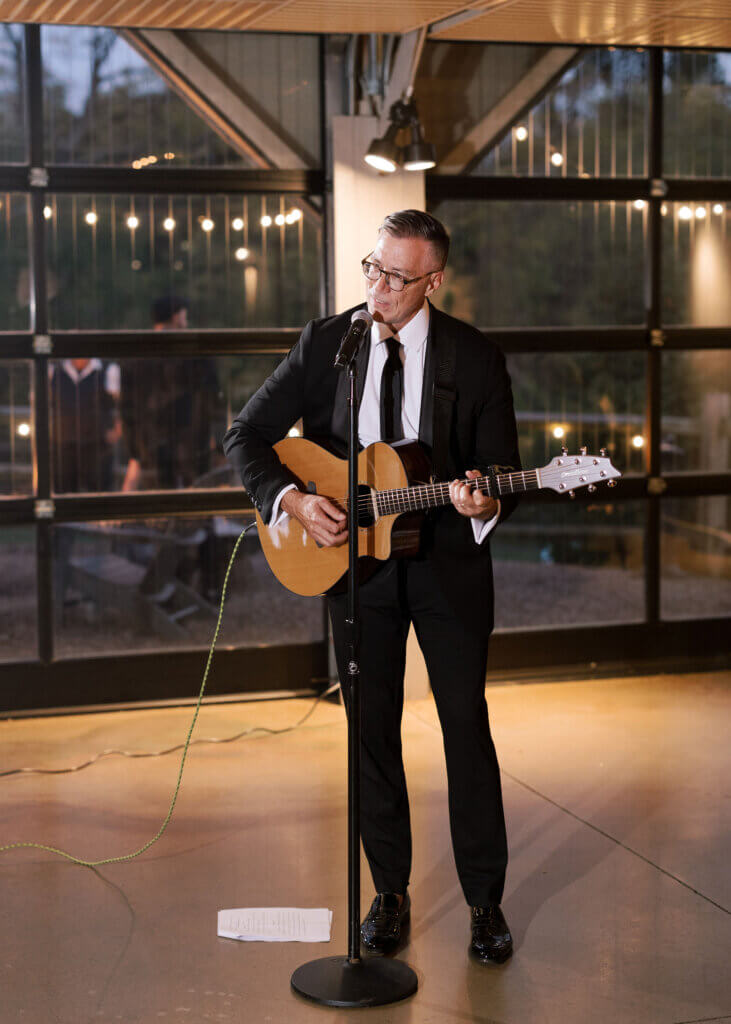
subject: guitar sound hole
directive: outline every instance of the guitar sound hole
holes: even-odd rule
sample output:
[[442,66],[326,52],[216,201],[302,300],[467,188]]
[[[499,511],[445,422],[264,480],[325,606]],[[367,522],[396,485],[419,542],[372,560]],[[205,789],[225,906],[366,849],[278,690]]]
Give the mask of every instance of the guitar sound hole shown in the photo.
[[358,494],[359,498],[358,505],[358,522],[359,528],[365,528],[373,526],[375,519],[373,511],[371,496],[371,490],[369,486],[363,484],[358,486]]

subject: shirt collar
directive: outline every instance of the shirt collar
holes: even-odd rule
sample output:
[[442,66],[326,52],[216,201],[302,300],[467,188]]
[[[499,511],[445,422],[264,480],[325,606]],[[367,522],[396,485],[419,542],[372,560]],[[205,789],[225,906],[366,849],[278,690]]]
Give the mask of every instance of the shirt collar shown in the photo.
[[[429,330],[430,314],[429,304],[426,299],[421,309],[398,333],[398,341],[407,348],[414,350],[421,348],[427,340]],[[372,339],[375,344],[382,342],[388,337],[393,337],[394,333],[389,326],[378,322],[374,322]]]
[[64,360],[61,365],[67,374],[76,384],[92,373],[101,369],[102,365],[100,360],[96,358],[92,358],[86,366],[79,372],[76,368],[71,360]]

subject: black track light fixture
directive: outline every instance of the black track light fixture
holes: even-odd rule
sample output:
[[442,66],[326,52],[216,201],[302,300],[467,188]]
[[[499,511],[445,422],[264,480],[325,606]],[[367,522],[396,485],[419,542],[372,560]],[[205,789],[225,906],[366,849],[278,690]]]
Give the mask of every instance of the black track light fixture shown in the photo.
[[[372,140],[364,159],[369,165],[382,172],[392,173],[401,165],[408,171],[422,171],[434,167],[436,162],[434,145],[424,141],[421,126],[413,98],[399,100],[392,105],[389,114],[390,123],[384,136]],[[395,140],[402,130],[410,130],[411,140],[405,147],[400,147]]]

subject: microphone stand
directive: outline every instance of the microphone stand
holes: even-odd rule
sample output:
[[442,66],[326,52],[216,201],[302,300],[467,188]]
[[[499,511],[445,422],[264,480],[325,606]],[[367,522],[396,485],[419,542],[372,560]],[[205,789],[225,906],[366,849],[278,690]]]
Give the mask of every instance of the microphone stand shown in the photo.
[[347,664],[346,702],[348,735],[348,955],[315,959],[299,967],[292,975],[291,986],[295,992],[323,1005],[353,1008],[388,1004],[408,997],[416,991],[419,982],[415,973],[404,961],[386,958],[360,958],[360,765],[361,709],[358,651],[359,643],[358,560],[358,410],[356,394],[356,350],[351,353],[347,367],[349,383],[348,394],[349,426],[348,455],[348,529],[349,563],[346,628]]

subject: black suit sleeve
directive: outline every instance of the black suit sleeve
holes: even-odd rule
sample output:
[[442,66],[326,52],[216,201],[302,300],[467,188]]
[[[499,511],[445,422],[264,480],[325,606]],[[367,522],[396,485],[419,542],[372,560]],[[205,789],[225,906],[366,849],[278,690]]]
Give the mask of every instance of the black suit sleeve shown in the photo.
[[232,465],[240,475],[242,482],[265,522],[269,521],[275,498],[282,488],[298,480],[281,464],[272,446],[283,438],[304,412],[306,369],[312,343],[313,323],[309,322],[297,343],[273,373],[251,398],[235,419],[223,439],[223,450]]
[[[474,467],[484,473],[490,466],[503,466],[515,470],[521,469],[517,432],[511,384],[503,352],[495,345],[487,362],[484,390],[485,398],[479,413],[476,427]],[[517,496],[501,497],[501,522],[511,514],[517,505]]]

